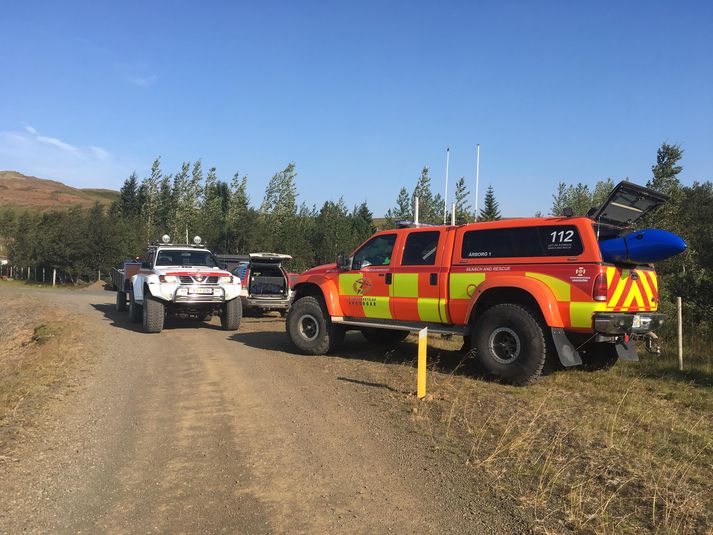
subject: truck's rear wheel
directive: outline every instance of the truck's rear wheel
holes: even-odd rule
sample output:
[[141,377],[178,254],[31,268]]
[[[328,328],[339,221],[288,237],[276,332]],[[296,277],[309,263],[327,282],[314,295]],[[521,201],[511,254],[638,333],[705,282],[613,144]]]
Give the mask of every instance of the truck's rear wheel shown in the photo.
[[230,331],[235,331],[239,328],[242,316],[242,304],[240,298],[235,298],[224,303],[221,318],[221,325],[223,330]]
[[582,354],[582,369],[586,371],[592,371],[607,370],[614,366],[618,360],[618,356],[615,344],[611,343],[597,342],[586,344],[581,350]]
[[536,381],[541,374],[546,360],[547,347],[544,330],[539,321],[524,307],[514,304],[500,304],[492,307],[476,320],[473,344],[476,350],[476,358],[480,366],[489,374],[508,384],[523,385]]
[[121,291],[116,291],[116,310],[122,312],[127,310],[127,296],[125,292]]
[[295,346],[305,354],[321,355],[334,350],[342,343],[346,332],[343,326],[333,324],[317,299],[308,295],[300,299],[290,307],[286,321],[286,328],[288,335]]
[[163,329],[165,314],[165,306],[161,301],[151,296],[145,295],[142,312],[143,328],[144,332],[149,333],[159,333]]
[[365,339],[372,343],[380,345],[387,345],[396,344],[404,340],[409,335],[409,331],[396,330],[392,329],[368,328],[363,328],[361,332]]
[[130,321],[134,323],[138,323],[142,321],[142,306],[138,304],[135,300],[134,296],[133,291],[129,291],[129,313]]

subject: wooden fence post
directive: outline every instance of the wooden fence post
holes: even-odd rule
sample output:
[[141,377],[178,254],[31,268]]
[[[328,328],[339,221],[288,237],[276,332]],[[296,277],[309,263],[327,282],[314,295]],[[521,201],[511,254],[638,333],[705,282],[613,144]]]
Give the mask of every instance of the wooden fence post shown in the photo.
[[56,268],[53,268],[52,282],[52,286],[55,287],[56,285]]
[[682,301],[681,297],[677,297],[677,346],[678,350],[679,370],[682,371],[684,370],[683,352],[683,336],[682,313]]

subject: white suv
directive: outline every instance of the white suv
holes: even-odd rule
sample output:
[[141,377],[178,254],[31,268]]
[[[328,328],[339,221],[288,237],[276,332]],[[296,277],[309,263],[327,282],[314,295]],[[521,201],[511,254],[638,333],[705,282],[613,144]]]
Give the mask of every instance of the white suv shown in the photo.
[[238,330],[242,315],[240,279],[220,267],[211,251],[200,246],[200,238],[196,237],[196,246],[167,244],[150,246],[141,264],[141,270],[131,277],[128,299],[130,319],[135,322],[143,322],[143,331],[154,333],[162,331],[166,314],[209,320],[213,314],[220,314],[223,330]]

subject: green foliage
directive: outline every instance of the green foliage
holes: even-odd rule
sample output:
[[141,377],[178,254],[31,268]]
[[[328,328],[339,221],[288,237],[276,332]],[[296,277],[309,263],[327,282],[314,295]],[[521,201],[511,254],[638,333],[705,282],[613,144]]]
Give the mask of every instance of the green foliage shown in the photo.
[[502,219],[499,209],[499,204],[496,199],[493,186],[489,185],[484,198],[484,205],[478,216],[478,221],[494,221]]
[[564,216],[564,208],[572,208],[575,216],[585,216],[591,208],[597,207],[604,202],[615,186],[611,178],[607,178],[606,180],[598,181],[592,191],[589,186],[580,182],[575,185],[571,185],[561,182],[558,185],[557,193],[553,195],[553,201],[551,212],[552,216]]

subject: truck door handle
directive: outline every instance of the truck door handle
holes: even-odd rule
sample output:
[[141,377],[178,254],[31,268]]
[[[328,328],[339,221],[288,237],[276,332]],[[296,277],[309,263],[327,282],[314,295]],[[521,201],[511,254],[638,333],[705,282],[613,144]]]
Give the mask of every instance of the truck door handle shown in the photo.
[[431,273],[429,279],[430,285],[434,286],[437,285],[437,273]]
[[390,285],[392,282],[392,274],[390,273],[386,273],[385,276],[385,284]]

